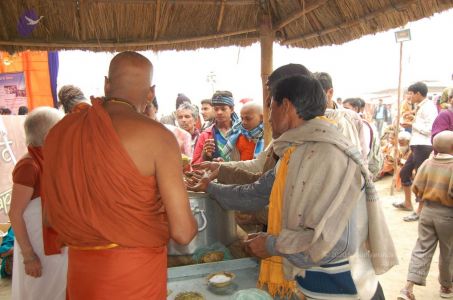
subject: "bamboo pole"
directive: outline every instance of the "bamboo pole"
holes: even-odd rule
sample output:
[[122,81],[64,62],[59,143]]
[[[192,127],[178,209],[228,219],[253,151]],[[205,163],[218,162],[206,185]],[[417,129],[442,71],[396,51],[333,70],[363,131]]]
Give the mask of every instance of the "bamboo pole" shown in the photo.
[[161,7],[161,5],[160,0],[157,0],[156,5],[156,14],[154,26],[154,30],[153,39],[154,41],[157,40],[159,27],[160,20],[160,16],[161,12],[160,13]]
[[273,70],[273,50],[274,32],[272,28],[272,20],[270,14],[262,14],[261,16],[259,32],[260,32],[261,60],[261,73],[263,96],[263,105],[264,137],[265,145],[269,144],[272,138],[272,133],[269,121],[269,115],[268,98],[270,97],[269,92],[267,88],[267,81],[269,77]]
[[[4,36],[5,40],[9,40],[9,36],[6,26],[0,26],[2,30],[2,32]],[[5,20],[4,14],[3,10],[0,9],[0,19]]]
[[87,10],[86,6],[90,3],[84,0],[79,0],[78,19],[79,17],[79,29],[81,41],[86,41],[87,37],[87,30],[86,25],[87,21],[86,18]]
[[398,140],[400,117],[401,88],[402,74],[402,64],[403,46],[403,42],[400,42],[400,50],[399,73],[398,90],[397,101],[397,115],[395,119],[396,120],[394,130],[395,143],[394,148],[394,170],[392,180],[392,184],[390,190],[390,195],[394,195],[394,191],[396,184],[398,161],[399,147]]
[[225,0],[222,0],[222,1],[219,14],[218,21],[217,25],[216,32],[219,32],[221,28],[224,14],[225,2]]

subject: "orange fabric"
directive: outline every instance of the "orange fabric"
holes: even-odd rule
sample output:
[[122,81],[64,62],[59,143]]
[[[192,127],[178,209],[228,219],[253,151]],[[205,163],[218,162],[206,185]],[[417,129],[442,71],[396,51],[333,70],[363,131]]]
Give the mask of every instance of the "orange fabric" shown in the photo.
[[248,140],[245,136],[241,134],[238,138],[236,145],[237,148],[240,154],[240,159],[241,161],[248,160],[252,160],[254,157],[254,153],[256,145],[256,143],[252,140]]
[[83,300],[87,299],[106,300],[120,300],[127,299],[131,300],[154,299],[166,299],[167,259],[166,247],[157,249],[145,248],[117,248],[105,250],[83,250],[69,249],[68,280],[67,291],[69,300]]
[[1,52],[0,55],[3,59],[7,58],[10,63],[8,66],[0,62],[0,73],[24,72],[25,76],[26,91],[29,110],[31,110],[36,107],[41,106],[47,106],[54,107],[50,83],[50,78],[48,64],[48,53],[45,51],[25,51],[11,55],[6,52]]
[[80,102],[78,103],[73,107],[71,112],[74,113],[82,111],[89,108],[91,106],[88,103],[84,102]]
[[113,243],[126,247],[137,247],[160,248],[165,247],[169,239],[168,221],[162,202],[158,196],[157,183],[155,178],[141,175],[121,143],[109,116],[105,111],[100,101],[94,101],[92,107],[77,113],[69,114],[50,130],[45,143],[44,150],[43,192],[49,222],[61,236],[65,244],[81,247],[106,246]]
[[33,193],[31,198],[32,200],[40,196],[40,183],[39,176],[40,171],[39,167],[32,157],[24,157],[18,161],[14,168],[12,175],[13,183],[18,184],[32,188],[33,188]]
[[[31,157],[24,157],[17,163],[13,171],[13,183],[21,184],[33,188],[33,192],[31,200],[41,196],[41,185],[40,180],[43,161],[42,151],[41,147],[34,147],[28,146],[28,152]],[[44,208],[43,210],[43,233],[44,253],[47,255],[59,254],[63,245],[55,230],[46,224],[45,225]],[[40,205],[44,206],[43,201]]]
[[[109,116],[104,109],[100,101],[94,101],[93,106],[76,113],[69,114],[50,131],[47,137],[44,148],[43,193],[49,222],[61,236],[64,242],[69,245],[68,299],[166,299],[166,245],[169,239],[168,221],[162,202],[158,196],[157,183],[155,177],[141,175],[121,143]],[[80,247],[98,248],[102,250],[81,250]],[[108,249],[111,244],[123,246]]]
[[393,174],[394,168],[394,147],[392,144],[388,143],[382,150],[382,151],[384,157],[384,161],[383,166],[380,172],[382,176],[386,174],[386,173],[391,174]]

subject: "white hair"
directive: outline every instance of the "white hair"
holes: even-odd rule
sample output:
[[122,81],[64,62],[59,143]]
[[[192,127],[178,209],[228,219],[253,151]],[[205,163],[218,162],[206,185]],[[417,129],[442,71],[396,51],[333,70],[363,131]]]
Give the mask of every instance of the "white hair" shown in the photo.
[[27,145],[38,147],[43,145],[46,136],[50,129],[63,118],[64,114],[60,111],[54,108],[48,107],[38,107],[28,114],[25,120],[24,125],[26,140]]
[[410,133],[406,131],[403,131],[399,133],[398,136],[398,140],[405,140],[410,141],[411,137],[411,134]]
[[189,110],[191,110],[193,118],[196,120],[197,120],[198,116],[198,109],[195,105],[191,105],[193,104],[186,102],[184,102],[180,105],[179,105],[176,111]]

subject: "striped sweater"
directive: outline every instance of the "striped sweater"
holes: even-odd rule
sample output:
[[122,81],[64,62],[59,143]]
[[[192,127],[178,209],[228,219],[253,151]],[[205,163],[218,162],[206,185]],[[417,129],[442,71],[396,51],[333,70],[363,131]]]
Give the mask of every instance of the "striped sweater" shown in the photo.
[[453,207],[453,155],[443,154],[439,154],[434,157],[426,160],[420,167],[417,172],[412,188],[415,194],[420,198],[426,201],[438,202],[439,203],[446,206]]

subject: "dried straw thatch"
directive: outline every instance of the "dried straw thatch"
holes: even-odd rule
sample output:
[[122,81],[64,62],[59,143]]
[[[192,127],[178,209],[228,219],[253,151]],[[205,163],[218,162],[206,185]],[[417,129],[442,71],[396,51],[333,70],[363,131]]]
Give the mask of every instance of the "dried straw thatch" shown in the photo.
[[[172,49],[183,50],[204,47],[208,48],[231,45],[249,45],[259,40],[261,15],[269,15],[277,43],[294,47],[310,48],[324,45],[339,44],[370,34],[401,26],[408,22],[423,18],[453,7],[453,0],[19,0],[0,0],[0,49],[12,52],[28,49],[40,50],[61,49],[82,49],[96,51],[143,50],[147,49],[158,50]],[[37,16],[44,16],[28,37],[19,33],[18,22],[27,10],[33,10]]]

